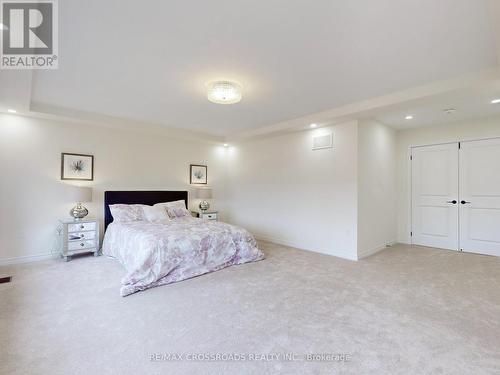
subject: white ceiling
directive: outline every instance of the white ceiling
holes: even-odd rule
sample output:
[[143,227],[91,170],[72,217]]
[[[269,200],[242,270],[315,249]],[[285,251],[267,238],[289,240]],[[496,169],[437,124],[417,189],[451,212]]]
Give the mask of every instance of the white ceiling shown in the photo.
[[[33,72],[31,103],[36,108],[59,108],[103,115],[218,135],[231,135],[435,81],[447,79],[498,66],[496,42],[486,0],[314,0],[276,0],[257,2],[238,0],[189,1],[67,0],[59,2],[60,42],[59,70]],[[217,78],[235,79],[244,85],[243,100],[238,104],[224,106],[211,103],[205,98],[204,83]]]
[[[487,84],[475,87],[453,91],[444,94],[427,97],[402,103],[373,112],[370,117],[374,117],[379,121],[396,129],[401,130],[418,127],[460,122],[481,117],[500,116],[500,104],[491,104],[492,99],[500,99],[500,81],[495,81]],[[452,113],[448,114],[443,110],[452,108],[457,110]],[[404,119],[408,115],[412,115],[414,119],[408,120]]]

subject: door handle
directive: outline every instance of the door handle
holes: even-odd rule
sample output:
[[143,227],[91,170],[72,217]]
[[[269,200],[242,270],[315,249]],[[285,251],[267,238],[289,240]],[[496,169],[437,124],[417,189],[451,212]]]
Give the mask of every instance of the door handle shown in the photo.
[[472,203],[464,200],[463,200],[460,202],[463,206],[465,204],[469,204]]
[[457,204],[457,201],[455,200],[451,200],[453,201],[447,201],[447,203]]

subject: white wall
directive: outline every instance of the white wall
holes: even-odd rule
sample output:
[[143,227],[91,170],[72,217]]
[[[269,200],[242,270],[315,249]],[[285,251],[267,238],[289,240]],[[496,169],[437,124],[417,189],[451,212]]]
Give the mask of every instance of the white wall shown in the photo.
[[410,212],[411,208],[410,201],[410,179],[409,174],[410,170],[409,151],[410,147],[415,146],[440,143],[478,139],[496,137],[500,137],[500,117],[494,117],[490,118],[483,118],[471,120],[454,124],[425,127],[405,130],[397,132],[397,189],[398,193],[397,197],[398,217],[398,242],[410,243]]
[[[259,238],[300,248],[351,259],[357,259],[357,122],[351,122],[324,129],[320,129],[300,132],[233,145],[228,152],[228,198],[230,202],[230,221],[247,228]],[[313,134],[329,130],[333,132],[333,149],[311,151]]]
[[224,216],[225,192],[226,148],[201,142],[181,140],[129,131],[119,131],[102,127],[79,125],[12,115],[0,115],[0,263],[10,262],[15,258],[26,257],[30,259],[47,255],[54,247],[55,230],[58,218],[70,217],[68,213],[74,202],[67,202],[64,197],[64,182],[60,182],[60,164],[61,152],[71,152],[95,155],[95,170],[94,181],[79,183],[94,187],[94,201],[87,205],[92,216],[103,217],[103,191],[108,190],[146,190],[150,189],[171,190],[189,190],[189,164],[208,164],[209,183],[214,189],[214,202]]
[[[213,207],[219,208],[223,219],[244,227],[260,238],[300,248],[351,259],[365,256],[393,241],[396,235],[399,242],[409,242],[409,166],[408,151],[411,146],[500,136],[500,117],[475,120],[456,124],[412,129],[396,132],[381,124],[371,121],[351,122],[322,129],[306,131],[235,144],[228,149],[212,144],[94,126],[71,124],[12,115],[0,115],[0,264],[22,257],[34,258],[46,256],[53,249],[57,219],[66,216],[73,203],[64,199],[64,182],[60,182],[60,152],[86,153],[95,155],[95,181],[80,183],[94,187],[95,201],[87,205],[93,215],[102,220],[103,191],[118,189],[148,189],[189,190],[189,163],[208,164],[209,184],[215,189]],[[311,151],[312,134],[326,130],[333,131],[334,149]],[[395,200],[390,197],[397,197],[397,224],[394,216]]]
[[397,237],[396,186],[396,133],[393,129],[374,121],[360,121],[358,129],[358,259],[374,253],[386,247],[386,245],[395,242]]

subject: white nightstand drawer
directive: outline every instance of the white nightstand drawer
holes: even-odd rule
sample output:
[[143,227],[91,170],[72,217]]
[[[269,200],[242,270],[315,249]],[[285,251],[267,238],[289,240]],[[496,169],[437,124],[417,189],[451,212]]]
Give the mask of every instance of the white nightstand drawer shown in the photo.
[[209,220],[217,220],[217,213],[207,213],[205,214],[200,214],[200,216],[202,219]]
[[73,251],[71,250],[76,250],[92,248],[96,247],[96,243],[95,240],[88,240],[86,241],[74,241],[68,242],[68,250]]
[[68,232],[74,232],[91,231],[95,231],[96,227],[96,222],[86,222],[82,223],[78,223],[70,224],[68,226]]
[[88,240],[95,239],[96,232],[94,231],[89,231],[87,232],[72,232],[68,233],[68,240],[71,241]]

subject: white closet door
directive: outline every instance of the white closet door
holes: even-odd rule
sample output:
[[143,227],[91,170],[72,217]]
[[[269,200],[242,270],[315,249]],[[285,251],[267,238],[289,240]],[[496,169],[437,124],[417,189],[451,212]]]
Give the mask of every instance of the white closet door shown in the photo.
[[463,251],[500,256],[500,139],[465,142],[461,142],[460,159],[460,246]]
[[459,148],[458,143],[447,144],[412,148],[412,244],[455,250],[459,250],[458,218],[459,214],[458,193],[458,154]]

